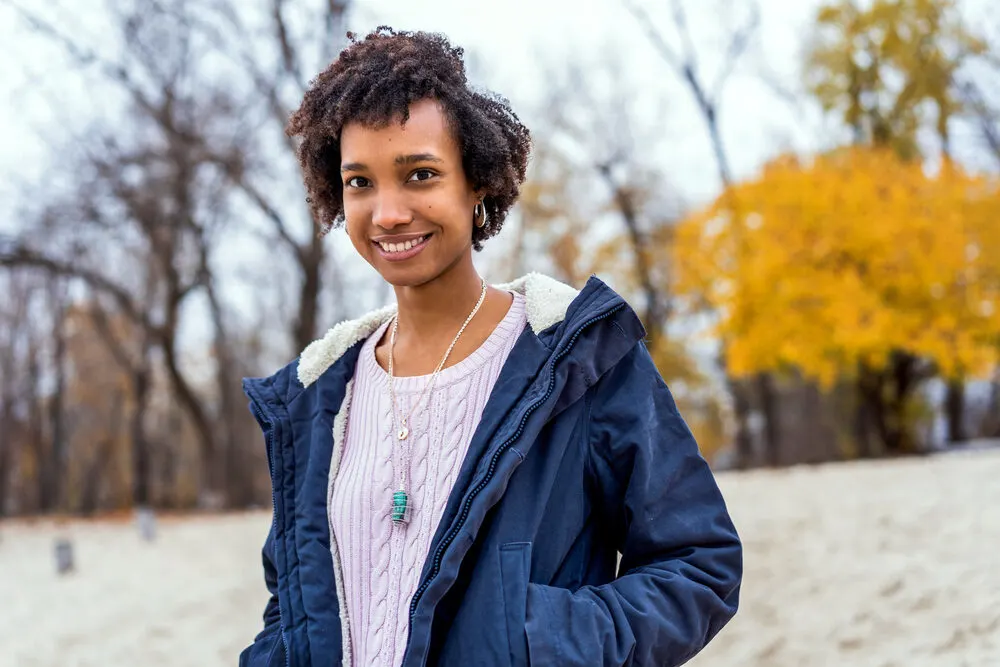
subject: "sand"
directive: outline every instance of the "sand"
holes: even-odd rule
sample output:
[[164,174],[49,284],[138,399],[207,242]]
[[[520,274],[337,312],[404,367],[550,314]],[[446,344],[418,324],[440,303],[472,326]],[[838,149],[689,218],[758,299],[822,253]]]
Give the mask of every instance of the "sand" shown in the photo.
[[[720,475],[720,482],[745,543],[746,569],[741,613],[691,665],[697,667],[766,666],[935,667],[1000,666],[1000,451],[941,455],[930,459],[871,462]],[[271,516],[266,511],[239,514],[159,519],[157,542],[145,543],[128,520],[9,522],[0,525],[0,666],[144,666],[236,666],[238,653],[258,630],[265,597],[258,553]],[[77,570],[66,577],[56,575],[52,544],[59,535],[74,541]]]

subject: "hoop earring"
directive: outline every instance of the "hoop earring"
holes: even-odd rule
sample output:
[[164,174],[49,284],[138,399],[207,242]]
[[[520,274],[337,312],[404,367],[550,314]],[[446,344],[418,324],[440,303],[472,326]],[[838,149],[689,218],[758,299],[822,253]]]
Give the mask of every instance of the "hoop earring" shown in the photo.
[[486,209],[483,201],[481,201],[474,206],[474,222],[476,227],[481,228],[486,226],[488,219]]

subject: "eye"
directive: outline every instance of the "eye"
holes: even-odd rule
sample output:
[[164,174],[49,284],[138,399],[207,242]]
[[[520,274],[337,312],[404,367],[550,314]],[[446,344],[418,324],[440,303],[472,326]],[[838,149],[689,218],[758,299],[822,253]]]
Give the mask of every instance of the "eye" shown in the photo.
[[354,176],[345,181],[344,185],[349,188],[364,188],[369,186],[370,182],[366,178],[359,176]]
[[418,169],[410,176],[409,181],[415,181],[419,182],[428,180],[436,176],[436,173],[431,170],[427,169]]

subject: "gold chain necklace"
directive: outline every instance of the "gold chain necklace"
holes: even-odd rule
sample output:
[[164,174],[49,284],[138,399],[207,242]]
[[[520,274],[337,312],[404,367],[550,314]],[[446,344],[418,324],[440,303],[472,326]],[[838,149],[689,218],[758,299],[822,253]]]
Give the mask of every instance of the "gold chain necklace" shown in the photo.
[[[486,281],[482,278],[481,293],[475,306],[461,327],[407,415],[400,418],[397,414],[397,405],[394,387],[394,349],[398,328],[398,314],[394,319],[391,333],[388,365],[389,375],[389,387],[394,424],[397,428],[396,436],[401,446],[407,440],[409,433],[408,422],[437,378],[462,334],[475,316],[484,302],[487,291]],[[405,456],[400,468],[400,488],[393,494],[392,509],[392,521],[396,524],[406,524],[409,519],[409,500],[407,489],[408,460]]]

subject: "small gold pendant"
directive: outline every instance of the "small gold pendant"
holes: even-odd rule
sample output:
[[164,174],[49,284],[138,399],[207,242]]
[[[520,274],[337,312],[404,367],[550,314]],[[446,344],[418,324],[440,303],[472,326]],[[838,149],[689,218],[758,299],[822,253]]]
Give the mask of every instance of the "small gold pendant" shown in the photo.
[[408,437],[409,431],[406,426],[402,426],[398,432],[397,436],[400,441],[404,440]]

